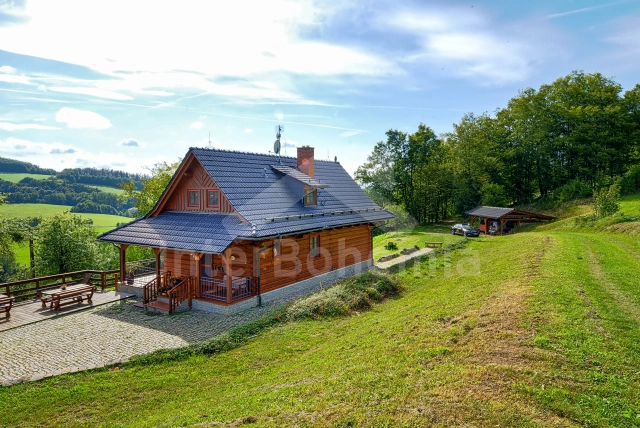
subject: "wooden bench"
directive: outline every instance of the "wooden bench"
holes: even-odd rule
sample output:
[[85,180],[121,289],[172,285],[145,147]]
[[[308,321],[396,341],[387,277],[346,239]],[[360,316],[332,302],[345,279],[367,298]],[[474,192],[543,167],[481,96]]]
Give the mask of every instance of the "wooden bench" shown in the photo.
[[426,248],[433,248],[442,247],[443,243],[444,242],[426,242],[425,245]]
[[4,296],[6,295],[0,295],[0,312],[4,312],[7,318],[11,317],[10,316],[10,310],[11,310],[14,299],[14,297]]
[[92,298],[95,288],[93,285],[78,285],[76,286],[69,286],[69,289],[65,290],[56,290],[50,294],[41,298],[43,308],[46,308],[47,303],[50,303],[50,309],[59,310],[61,306],[68,305],[66,304],[81,303],[85,297],[88,303],[92,303]]

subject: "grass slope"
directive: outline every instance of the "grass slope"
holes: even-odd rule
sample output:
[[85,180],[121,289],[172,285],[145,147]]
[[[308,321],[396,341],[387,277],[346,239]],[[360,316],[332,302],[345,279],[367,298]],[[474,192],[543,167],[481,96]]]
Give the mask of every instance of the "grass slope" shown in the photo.
[[40,174],[20,173],[0,173],[0,179],[11,182],[16,183],[27,177],[32,178],[39,180],[45,179],[51,177],[51,175]]
[[0,389],[0,425],[45,426],[220,426],[232,426],[254,422],[259,426],[591,426],[640,426],[640,296],[637,283],[640,272],[640,243],[635,238],[615,233],[597,233],[565,228],[546,230],[541,228],[504,237],[486,237],[468,240],[465,248],[428,258],[396,275],[405,292],[365,311],[342,317],[283,323],[267,329],[238,348],[210,356],[194,355],[178,361],[124,365],[119,371],[103,369]]
[[559,426],[640,425],[640,397],[639,298],[633,284],[640,271],[637,261],[639,243],[619,235],[614,242],[600,235],[525,232],[511,236],[469,240],[467,248],[424,261],[397,275],[406,292],[368,311],[345,317],[293,322],[270,329],[240,348],[209,357],[194,356],[178,362],[124,367],[118,371],[99,370],[0,389],[0,424],[87,426],[99,425],[150,426],[177,426],[202,423],[255,421],[261,426],[309,425],[422,426],[426,425]]

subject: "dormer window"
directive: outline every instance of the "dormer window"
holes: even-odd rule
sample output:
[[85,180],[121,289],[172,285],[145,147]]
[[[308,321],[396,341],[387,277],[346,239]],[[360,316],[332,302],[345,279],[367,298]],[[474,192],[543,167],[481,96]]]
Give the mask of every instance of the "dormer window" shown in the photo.
[[305,190],[304,204],[307,206],[312,205],[317,205],[317,190],[315,189],[312,190],[306,189]]
[[188,193],[188,206],[191,207],[198,207],[199,205],[199,191],[197,190],[189,190]]
[[219,208],[219,191],[217,190],[208,190],[207,193],[207,207],[212,208]]

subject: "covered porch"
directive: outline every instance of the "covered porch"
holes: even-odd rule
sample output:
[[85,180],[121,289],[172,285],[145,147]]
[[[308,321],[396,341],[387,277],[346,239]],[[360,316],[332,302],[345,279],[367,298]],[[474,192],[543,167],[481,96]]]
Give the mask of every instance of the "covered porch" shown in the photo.
[[193,298],[216,305],[229,305],[253,297],[259,293],[252,274],[252,266],[248,257],[236,248],[226,250],[221,254],[202,253],[184,250],[152,248],[155,256],[153,259],[126,262],[127,244],[119,245],[121,265],[120,274],[123,279],[119,284],[119,289],[134,293],[143,299],[143,305],[174,312],[177,308],[186,303],[191,308]]

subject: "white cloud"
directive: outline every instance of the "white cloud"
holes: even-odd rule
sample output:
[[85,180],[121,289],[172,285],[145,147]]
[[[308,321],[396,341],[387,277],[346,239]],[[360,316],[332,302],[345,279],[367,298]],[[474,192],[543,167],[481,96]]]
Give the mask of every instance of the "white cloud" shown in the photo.
[[119,100],[133,100],[133,98],[129,96],[115,92],[97,88],[85,87],[68,87],[50,86],[45,89],[56,92],[79,94],[88,95],[96,97]]
[[367,132],[368,131],[358,130],[353,130],[349,131],[346,131],[339,134],[340,137],[349,137],[357,135],[361,133]]
[[252,133],[253,131],[253,129],[249,128],[248,128],[243,131],[246,133]]
[[190,127],[192,129],[201,129],[203,125],[203,123],[199,121],[191,124]]
[[29,130],[31,129],[36,130],[56,130],[61,128],[56,127],[36,124],[15,124],[7,122],[0,122],[0,130],[11,131],[16,131]]
[[6,156],[27,161],[45,168],[53,168],[57,170],[81,166],[101,168],[110,168],[139,173],[148,173],[144,166],[164,161],[174,161],[157,154],[146,154],[143,164],[139,158],[132,157],[128,152],[124,154],[120,148],[116,154],[104,151],[90,152],[76,146],[64,144],[57,142],[35,142],[11,137],[0,141],[0,153]]
[[[316,6],[313,0],[292,1],[282,0],[219,2],[183,1],[178,9],[169,3],[159,3],[151,0],[131,2],[124,0],[115,0],[90,2],[30,0],[26,11],[30,18],[26,24],[0,28],[0,49],[33,56],[87,66],[109,75],[120,71],[158,73],[165,77],[181,69],[209,76],[250,76],[273,72],[302,73],[312,75],[341,75],[345,74],[377,76],[400,72],[393,62],[380,55],[354,47],[308,40],[301,36],[301,27],[321,22],[323,17],[331,13],[330,8]],[[208,43],[206,55],[202,54],[202,40],[224,40],[224,43]],[[136,29],[136,31],[114,31],[116,24],[118,28]],[[149,10],[153,10],[153,19],[149,19]],[[166,31],[170,21],[172,31]],[[159,85],[163,89],[170,86]]]
[[131,138],[119,142],[121,143],[117,144],[120,146],[129,147],[144,147],[146,144]]
[[[403,61],[407,63],[416,63],[423,62],[447,71],[451,74],[496,83],[523,81],[532,73],[534,65],[556,54],[552,49],[543,48],[546,39],[552,37],[552,31],[546,26],[539,24],[535,27],[521,23],[496,24],[478,11],[468,11],[454,8],[446,11],[412,12],[399,12],[388,20],[398,30],[412,33],[422,45],[422,49],[406,56]],[[557,49],[557,44],[550,44]]]
[[78,129],[107,129],[112,126],[111,122],[106,118],[94,112],[64,107],[57,112],[56,117],[56,122],[66,123],[69,128]]
[[7,74],[16,74],[17,72],[17,71],[14,67],[5,65],[1,66],[0,67],[0,73]]

